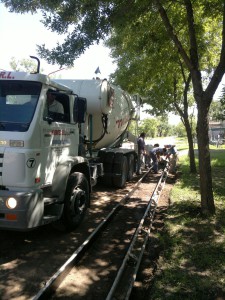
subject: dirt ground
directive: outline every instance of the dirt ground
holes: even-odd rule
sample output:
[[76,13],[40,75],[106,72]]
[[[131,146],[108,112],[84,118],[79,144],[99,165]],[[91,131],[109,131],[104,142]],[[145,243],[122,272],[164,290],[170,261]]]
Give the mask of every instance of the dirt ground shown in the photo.
[[[18,233],[2,231],[0,237],[0,299],[9,299],[24,300],[31,299],[40,284],[44,284],[49,277],[58,269],[65,260],[87,237],[90,233],[107,213],[112,209],[116,202],[120,200],[123,195],[127,194],[130,188],[136,183],[139,178],[135,177],[133,181],[126,185],[125,189],[117,189],[116,194],[114,189],[103,189],[95,190],[93,194],[93,205],[86,218],[86,220],[78,230],[69,234],[58,233],[50,227],[41,228],[33,232],[27,233]],[[134,288],[130,299],[151,299],[149,295],[154,277],[154,273],[157,267],[157,260],[160,254],[160,250],[157,242],[156,233],[163,229],[163,221],[169,202],[169,195],[174,182],[174,177],[168,177],[167,182],[159,198],[157,212],[151,233],[151,237],[146,248]],[[156,178],[149,176],[146,182],[138,190],[138,199],[150,192],[150,187],[155,186]],[[87,270],[86,276],[90,281],[91,272]],[[64,299],[74,299],[68,297]],[[104,273],[102,278],[104,279]]]
[[131,294],[130,300],[151,300],[151,289],[154,282],[154,276],[157,269],[157,262],[161,254],[162,249],[160,249],[158,238],[158,234],[162,233],[164,226],[164,218],[167,212],[167,209],[170,204],[170,193],[176,178],[171,177],[167,179],[167,184],[166,184],[158,202],[157,212],[156,210],[155,218],[148,243],[144,253],[142,261],[137,276],[136,281]]
[[[131,225],[137,217],[137,222],[141,218],[155,186],[158,176],[147,176],[130,199],[127,210],[121,212],[119,218],[115,220],[107,230],[102,241],[98,241],[98,245],[91,249],[85,259],[73,269],[70,272],[57,290],[57,294],[51,299],[58,299],[62,300],[69,299],[86,299],[84,300],[106,299],[109,290],[124,256],[123,249],[126,253],[129,244],[131,235],[134,234],[133,228],[125,229],[128,224]],[[164,187],[159,199],[157,211],[150,240],[146,249],[132,296],[132,299],[147,299],[146,294],[150,289],[151,283],[154,276],[154,269],[159,253],[155,233],[160,231],[163,227],[163,222],[164,214],[169,202],[169,193],[172,186],[169,182],[172,179],[168,178],[168,182]],[[123,299],[122,294],[117,294],[114,299]],[[113,239],[114,245],[110,244]],[[144,207],[141,209],[141,204]],[[137,223],[134,228],[136,228]]]

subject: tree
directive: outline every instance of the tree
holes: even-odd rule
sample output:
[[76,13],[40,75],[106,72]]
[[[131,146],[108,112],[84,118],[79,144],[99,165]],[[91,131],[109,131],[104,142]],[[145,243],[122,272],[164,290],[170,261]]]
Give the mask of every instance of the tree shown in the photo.
[[[183,0],[183,12],[185,13],[186,21],[186,33],[189,42],[187,48],[185,44],[179,39],[178,32],[174,27],[172,21],[169,17],[168,13],[160,0],[156,0],[155,3],[169,36],[177,49],[190,72],[194,91],[194,95],[198,110],[197,131],[199,154],[200,189],[201,191],[201,205],[203,214],[207,214],[214,213],[215,209],[212,187],[211,165],[210,160],[208,127],[208,112],[215,92],[222,78],[225,69],[225,49],[224,45],[225,39],[225,24],[224,20],[225,12],[225,5],[224,1],[198,1],[194,6],[191,0]],[[208,65],[208,69],[207,71],[213,67],[215,68],[211,75],[211,79],[205,89],[204,88],[201,69],[206,63],[204,64],[200,62],[207,57],[201,58],[200,51],[201,47],[206,47],[206,42],[210,44],[209,36],[206,40],[206,31],[203,27],[209,25],[206,21],[211,20],[214,25],[216,20],[212,18],[216,18],[218,27],[216,31],[217,35],[221,35],[221,50],[218,54],[217,58],[218,60],[216,66]],[[196,16],[199,12],[203,12],[204,22],[196,24]],[[215,45],[209,45],[212,47],[215,49]],[[210,30],[208,35],[213,34]]]
[[186,131],[184,126],[182,122],[179,122],[176,126],[176,132],[179,138],[180,137],[185,137],[186,135]]
[[210,119],[220,121],[224,121],[225,119],[225,86],[223,85],[220,97],[219,98],[217,101],[213,101],[210,108],[209,115],[210,115]]
[[[208,112],[215,92],[224,74],[225,60],[225,46],[224,48],[225,26],[224,20],[225,12],[225,8],[224,1],[193,1],[189,0],[179,1],[164,1],[156,0],[151,2],[151,10],[159,13],[162,22],[167,32],[167,36],[173,44],[176,50],[189,73],[193,88],[194,96],[198,111],[197,131],[199,154],[200,187],[201,193],[201,206],[203,214],[213,214],[215,210],[212,187],[212,179],[209,148],[208,123]],[[158,26],[160,33],[163,31]],[[129,57],[127,60],[128,64],[124,66],[129,65]],[[159,35],[155,35],[156,40]],[[160,51],[157,47],[155,51]],[[157,81],[160,82],[161,78]]]
[[[66,36],[63,45],[57,44],[52,50],[46,49],[44,45],[39,47],[40,54],[50,62],[62,65],[72,65],[75,58],[79,56],[87,48],[92,44],[108,37],[116,26],[122,28],[140,17],[139,28],[147,13],[153,13],[152,22],[159,22],[160,15],[161,25],[152,37],[147,29],[145,37],[155,40],[157,46],[157,39],[162,35],[169,38],[169,40],[174,46],[186,68],[190,72],[194,96],[198,111],[197,120],[197,131],[199,154],[199,165],[202,214],[210,214],[215,212],[215,208],[212,187],[212,178],[210,160],[208,129],[208,112],[215,92],[225,72],[225,0],[200,0],[196,1],[186,0],[175,1],[155,0],[116,0],[112,1],[108,0],[80,0],[62,1],[56,0],[36,1],[0,0],[12,10],[23,13],[29,11],[35,13],[38,8],[42,10],[44,17],[44,23],[48,28]],[[162,30],[162,24],[166,32]],[[156,47],[155,51],[161,50]],[[148,57],[146,52],[146,62]],[[142,70],[146,66],[142,65]]]
[[225,102],[224,104],[223,99],[219,100],[221,101],[213,101],[210,107],[209,113],[209,117],[211,120],[220,121],[224,121],[225,119]]
[[30,12],[33,14],[41,12],[43,16],[42,22],[48,29],[56,32],[60,35],[65,37],[64,42],[61,44],[57,43],[51,50],[47,49],[44,44],[38,46],[38,51],[41,57],[47,60],[48,63],[54,64],[58,64],[61,66],[73,66],[74,60],[84,53],[86,49],[94,43],[98,43],[106,37],[110,32],[114,17],[114,13],[119,12],[119,1],[107,1],[77,0],[66,1],[56,0],[55,1],[49,0],[42,1],[30,0],[25,1],[15,0],[0,0],[5,6],[9,8],[11,12],[23,13]]
[[12,70],[17,71],[34,72],[35,72],[37,68],[36,64],[33,60],[29,59],[24,59],[18,60],[17,61],[15,57],[12,57],[10,63],[10,68],[11,66]]
[[139,133],[144,132],[146,133],[146,137],[152,137],[152,138],[156,137],[158,133],[159,121],[157,119],[153,118],[148,118],[141,121],[140,120],[139,129]]
[[152,108],[147,111],[152,115],[159,116],[171,111],[179,114],[185,127],[189,146],[190,172],[196,173],[195,157],[194,153],[191,117],[188,112],[190,107],[194,102],[193,98],[190,92],[191,78],[190,73],[181,61],[179,54],[171,43],[164,29],[159,18],[152,22],[155,13],[147,12],[141,16],[136,16],[133,21],[125,26],[115,26],[112,34],[107,43],[112,50],[112,57],[117,61],[118,68],[114,74],[112,74],[112,79],[127,91],[141,94],[144,98],[146,103],[150,104]]

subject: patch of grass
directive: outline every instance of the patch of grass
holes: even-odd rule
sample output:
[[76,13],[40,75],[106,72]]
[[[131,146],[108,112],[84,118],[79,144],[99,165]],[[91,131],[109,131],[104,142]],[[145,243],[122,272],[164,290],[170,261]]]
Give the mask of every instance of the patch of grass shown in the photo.
[[160,236],[160,242],[163,249],[163,254],[160,259],[153,287],[150,294],[150,299],[169,299],[173,300],[180,299],[202,299],[206,300],[219,299],[225,299],[225,189],[224,185],[225,177],[225,150],[218,149],[211,151],[213,185],[214,197],[216,209],[216,215],[206,218],[202,217],[200,210],[199,177],[189,173],[188,161],[188,157],[181,157],[179,162],[182,175],[177,181],[171,193],[170,197],[172,203],[168,210],[165,222],[165,229],[164,234]]
[[211,145],[210,143],[210,149],[218,149],[216,150],[221,149],[225,149],[225,144],[219,145],[219,147],[215,146],[217,145]]
[[176,147],[179,151],[183,150],[187,150],[189,148],[187,138],[176,138],[176,143],[175,141]]

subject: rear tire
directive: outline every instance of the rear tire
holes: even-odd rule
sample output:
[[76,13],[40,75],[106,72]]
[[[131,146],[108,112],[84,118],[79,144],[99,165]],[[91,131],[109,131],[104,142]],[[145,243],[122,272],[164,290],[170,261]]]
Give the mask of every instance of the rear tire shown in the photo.
[[72,230],[76,228],[82,221],[85,215],[87,208],[89,205],[89,185],[87,180],[84,174],[82,173],[75,172],[70,175],[68,181],[65,196],[65,201],[63,215],[63,222],[67,230]]

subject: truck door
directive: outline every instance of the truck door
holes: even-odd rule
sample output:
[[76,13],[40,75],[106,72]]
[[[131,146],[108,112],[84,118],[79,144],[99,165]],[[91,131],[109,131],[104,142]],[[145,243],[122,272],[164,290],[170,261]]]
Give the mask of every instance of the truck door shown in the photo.
[[[44,168],[42,168],[42,178],[45,178],[45,184],[51,184],[57,164],[59,163],[62,158],[67,156],[71,153],[70,149],[72,146],[75,132],[71,130],[72,125],[70,122],[70,107],[69,96],[65,94],[59,92],[55,92],[54,96],[54,100],[55,104],[53,105],[46,104],[43,115],[42,130],[42,152],[43,154],[42,161]],[[77,146],[78,148],[78,141]]]

